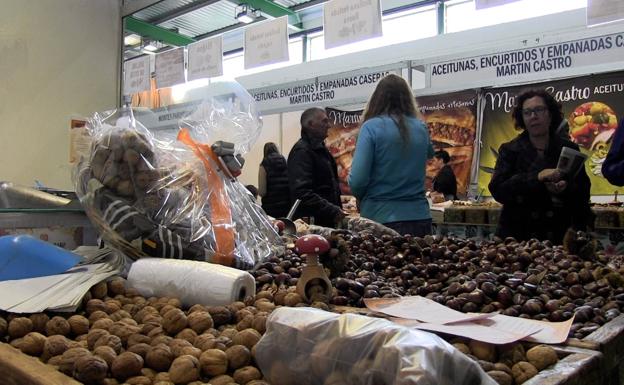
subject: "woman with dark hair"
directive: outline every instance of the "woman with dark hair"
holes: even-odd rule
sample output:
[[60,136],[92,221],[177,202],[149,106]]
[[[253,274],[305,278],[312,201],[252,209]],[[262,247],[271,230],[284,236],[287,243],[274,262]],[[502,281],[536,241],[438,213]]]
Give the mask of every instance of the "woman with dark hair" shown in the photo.
[[264,157],[259,167],[258,184],[258,192],[262,199],[262,207],[267,214],[273,217],[286,217],[290,206],[290,200],[289,183],[287,165],[285,158],[281,155],[275,143],[267,142],[264,146]]
[[402,234],[421,236],[431,233],[431,218],[428,203],[425,196],[425,171],[426,161],[433,156],[433,150],[426,125],[418,117],[415,100],[410,88],[405,80],[399,76],[392,74],[380,80],[368,103],[363,115],[363,124],[359,133],[349,179],[349,184],[352,192],[359,201],[362,216],[383,224]]
[[519,240],[534,238],[542,240],[550,240],[556,244],[561,244],[566,231],[570,226],[581,231],[593,226],[593,216],[589,207],[590,193],[590,182],[583,165],[575,175],[565,175],[556,168],[562,147],[568,147],[578,151],[579,146],[561,137],[556,131],[563,119],[560,104],[546,90],[529,90],[518,95],[512,115],[516,128],[523,131],[514,139],[501,145],[493,176],[489,185],[489,189],[495,199],[503,205],[497,233],[499,237],[511,236]]

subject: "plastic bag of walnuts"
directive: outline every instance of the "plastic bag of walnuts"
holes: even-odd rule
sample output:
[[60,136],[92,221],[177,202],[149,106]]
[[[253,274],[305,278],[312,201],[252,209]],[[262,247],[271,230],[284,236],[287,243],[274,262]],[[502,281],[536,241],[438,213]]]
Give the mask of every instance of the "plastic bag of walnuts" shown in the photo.
[[200,260],[241,268],[250,268],[270,255],[282,243],[267,216],[236,177],[240,173],[243,161],[242,154],[247,152],[260,133],[261,123],[252,97],[237,82],[226,82],[198,89],[181,104],[154,110],[124,108],[95,114],[88,122],[93,144],[74,171],[74,181],[77,193],[89,217],[105,241],[133,259],[149,256],[154,257]]
[[256,361],[262,372],[271,384],[278,385],[330,384],[397,385],[469,385],[473,384],[496,385],[495,381],[482,370],[477,363],[434,334],[401,326],[387,320],[352,314],[335,314],[312,308],[294,308],[282,307],[273,311],[267,320],[267,330],[256,346]]

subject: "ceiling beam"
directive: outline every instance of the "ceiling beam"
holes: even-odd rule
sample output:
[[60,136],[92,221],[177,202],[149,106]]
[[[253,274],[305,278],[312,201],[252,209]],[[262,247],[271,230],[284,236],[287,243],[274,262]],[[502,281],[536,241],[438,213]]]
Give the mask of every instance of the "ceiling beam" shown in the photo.
[[185,46],[195,41],[195,39],[169,30],[161,27],[156,26],[141,20],[131,17],[127,17],[124,19],[125,29],[133,32],[141,36],[150,38],[154,40],[157,40],[170,45],[179,46]]
[[148,20],[153,24],[160,24],[179,17],[184,15],[215,3],[219,2],[221,0],[198,0],[160,15],[154,18]]
[[122,11],[122,18],[128,16],[162,1],[164,0],[133,0],[131,1],[127,0],[123,0]]

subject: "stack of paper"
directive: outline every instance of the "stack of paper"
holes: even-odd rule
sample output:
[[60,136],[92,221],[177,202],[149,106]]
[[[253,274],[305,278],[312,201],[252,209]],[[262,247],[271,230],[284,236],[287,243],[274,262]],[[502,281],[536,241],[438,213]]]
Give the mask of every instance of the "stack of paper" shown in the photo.
[[17,280],[0,281],[0,309],[16,313],[34,313],[46,310],[65,312],[74,312],[80,304],[84,296],[92,286],[114,275],[118,274],[125,269],[125,257],[110,249],[84,248],[73,251],[86,258],[80,264],[63,274]]

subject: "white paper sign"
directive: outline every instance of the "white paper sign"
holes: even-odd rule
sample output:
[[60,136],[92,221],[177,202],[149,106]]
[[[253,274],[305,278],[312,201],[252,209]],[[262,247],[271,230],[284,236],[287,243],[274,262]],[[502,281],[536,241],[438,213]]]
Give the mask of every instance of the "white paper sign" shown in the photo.
[[512,80],[521,80],[532,75],[540,74],[545,77],[551,72],[568,70],[574,68],[609,63],[624,62],[624,32],[615,34],[594,37],[504,52],[500,52],[479,56],[463,58],[450,61],[435,63],[427,66],[431,81],[431,87],[452,87],[461,84],[469,84],[477,82],[486,82],[490,84],[497,79],[505,79],[508,83]]
[[204,78],[207,78],[220,76],[223,74],[222,59],[223,52],[222,49],[222,35],[219,36],[199,41],[188,46],[188,81]]
[[245,29],[244,52],[244,68],[248,69],[289,60],[288,43],[288,25],[287,16],[251,25]]
[[619,20],[624,20],[624,1],[620,0],[588,0],[587,9],[587,24],[588,26],[616,21]]
[[151,89],[150,88],[150,55],[146,55],[138,58],[129,60],[124,62],[124,94],[129,95]]
[[507,4],[510,3],[520,1],[518,0],[475,0],[475,5],[476,9],[482,9],[487,8],[494,7]]
[[155,62],[155,71],[157,88],[163,88],[168,87],[185,82],[184,69],[184,47],[173,49],[156,55]]
[[332,0],[324,4],[324,33],[325,49],[328,49],[382,35],[382,28],[380,0]]

